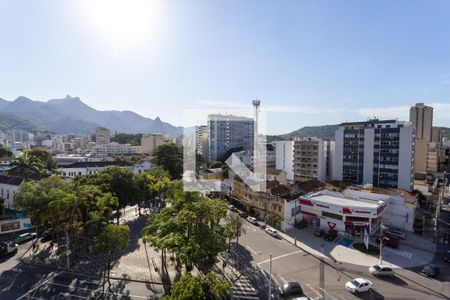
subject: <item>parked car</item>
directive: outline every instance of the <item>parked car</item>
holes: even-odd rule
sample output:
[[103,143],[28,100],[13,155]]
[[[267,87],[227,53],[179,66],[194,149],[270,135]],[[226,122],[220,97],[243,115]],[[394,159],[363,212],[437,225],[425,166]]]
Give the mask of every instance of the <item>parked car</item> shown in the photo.
[[306,228],[308,226],[308,222],[304,221],[306,220],[302,220],[298,222],[296,222],[295,226],[300,229]]
[[239,216],[243,218],[247,218],[248,217],[248,213],[243,211],[240,211],[238,214]]
[[387,236],[391,236],[399,238],[404,240],[405,238],[406,240],[406,233],[405,231],[398,228],[393,227],[389,227],[384,231]]
[[394,277],[394,273],[392,269],[392,268],[389,267],[384,265],[374,265],[369,268],[369,272],[373,275],[377,277],[379,276],[382,277],[386,276],[390,277]]
[[312,299],[306,296],[300,296],[302,297],[298,297],[291,299],[294,300],[310,300]]
[[448,262],[450,262],[450,250],[447,250],[444,254],[444,255],[443,259]]
[[[385,238],[383,241],[383,246],[387,246],[391,248],[395,248],[395,249],[399,247],[399,239],[395,237],[391,236],[388,236],[386,240]],[[377,244],[380,244],[380,239],[379,236],[376,240]]]
[[346,289],[350,292],[354,294],[361,292],[373,291],[373,284],[369,280],[362,278],[356,278],[346,283]]
[[26,233],[19,235],[16,239],[16,243],[20,244],[21,243],[31,240],[36,238],[36,233],[32,232],[34,233]]
[[257,219],[253,217],[249,216],[248,215],[247,220],[248,222],[254,225],[257,225],[258,223]]
[[276,237],[278,238],[279,236],[278,231],[272,228],[268,227],[265,230],[265,232],[272,236],[272,237]]
[[10,255],[8,254],[15,253],[13,254],[17,253],[18,249],[18,245],[15,242],[11,241],[3,241],[1,242],[0,243],[0,255],[3,256]]
[[326,241],[332,241],[338,236],[338,232],[335,230],[332,229],[327,232],[326,232],[324,236],[323,236]]
[[314,231],[314,235],[318,237],[320,237],[324,236],[326,232],[324,231],[326,230],[320,229],[322,230],[318,230]]
[[425,268],[422,269],[422,273],[429,277],[435,277],[439,274],[440,270],[436,265],[432,264],[429,264],[423,267]]
[[303,294],[302,288],[298,282],[289,282],[279,287],[279,292],[281,296],[302,296]]

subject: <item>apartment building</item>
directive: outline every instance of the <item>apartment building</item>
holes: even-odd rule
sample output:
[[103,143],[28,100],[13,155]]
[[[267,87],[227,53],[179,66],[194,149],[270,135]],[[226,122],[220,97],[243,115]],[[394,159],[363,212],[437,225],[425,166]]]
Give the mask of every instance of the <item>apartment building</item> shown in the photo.
[[275,168],[277,169],[284,170],[286,173],[287,180],[292,181],[294,180],[294,141],[274,141],[273,143],[275,150]]
[[429,106],[427,106],[423,103],[418,103],[410,108],[410,118],[409,120],[416,129],[416,139],[422,139],[426,140],[430,142],[432,138],[433,108]]
[[132,146],[129,144],[121,144],[114,142],[106,144],[98,145],[97,145],[93,147],[93,152],[94,150],[96,156],[122,155],[130,154],[134,154],[141,153],[141,146]]
[[395,120],[382,120],[374,119],[366,122],[344,123],[340,124],[338,129],[335,134],[335,154],[333,166],[333,179],[356,184],[371,184],[376,187],[395,188],[401,188],[409,191],[413,190],[413,185],[415,162],[415,128],[410,122],[402,122]]
[[209,143],[208,152],[209,161],[216,160],[221,160],[226,152],[231,149],[234,148],[242,147],[242,150],[253,150],[254,138],[254,122],[252,118],[249,118],[232,115],[210,114],[208,117]]
[[204,161],[208,161],[208,145],[209,131],[208,126],[204,125],[200,126],[196,126],[195,130],[196,148],[197,153],[202,156],[202,157]]
[[164,134],[160,133],[155,133],[151,134],[148,134],[144,135],[141,139],[141,152],[146,154],[150,154],[151,155],[154,149],[161,145],[172,142],[168,136]]
[[24,181],[24,179],[20,177],[3,175],[0,175],[0,197],[1,197],[6,200],[5,201],[4,206],[8,208],[13,208],[14,206],[13,201],[14,195],[19,189],[20,184]]
[[317,179],[323,182],[328,181],[330,179],[331,166],[330,161],[332,161],[334,147],[333,146],[334,142],[320,138],[305,138],[294,140],[294,181],[303,181],[311,179]]
[[96,139],[96,144],[99,145],[111,144],[110,134],[110,130],[104,127],[98,127],[96,130],[96,135],[95,133]]

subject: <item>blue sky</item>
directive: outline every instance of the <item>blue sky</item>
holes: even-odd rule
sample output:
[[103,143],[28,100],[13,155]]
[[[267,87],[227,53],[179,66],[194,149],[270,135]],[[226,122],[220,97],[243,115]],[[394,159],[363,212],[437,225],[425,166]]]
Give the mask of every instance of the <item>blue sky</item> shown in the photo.
[[152,118],[159,116],[165,121],[180,125],[184,107],[236,107],[249,106],[255,97],[261,99],[263,108],[268,110],[268,133],[284,133],[309,125],[318,125],[365,119],[373,115],[385,118],[397,117],[406,121],[409,106],[417,102],[424,102],[435,106],[435,125],[450,126],[450,1],[247,1],[172,1],[112,0],[108,1],[86,0],[70,1],[50,0],[32,1],[0,0],[0,98],[12,100],[21,95],[38,100],[78,96],[89,105],[100,110],[131,110]]

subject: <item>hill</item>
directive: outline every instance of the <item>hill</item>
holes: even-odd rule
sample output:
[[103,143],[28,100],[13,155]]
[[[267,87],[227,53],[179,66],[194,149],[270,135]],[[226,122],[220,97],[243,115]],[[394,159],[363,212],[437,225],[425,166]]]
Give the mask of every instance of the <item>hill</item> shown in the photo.
[[0,98],[0,114],[7,115],[13,115],[19,118],[27,120],[36,127],[41,129],[59,133],[91,133],[97,127],[102,126],[108,128],[112,131],[131,133],[165,133],[175,137],[179,136],[182,132],[182,128],[173,126],[171,124],[164,122],[159,118],[153,119],[147,118],[130,111],[99,111],[85,104],[77,97],[66,96],[68,97],[61,99],[53,99],[46,102],[32,100],[25,97],[19,97],[13,101],[7,101]]

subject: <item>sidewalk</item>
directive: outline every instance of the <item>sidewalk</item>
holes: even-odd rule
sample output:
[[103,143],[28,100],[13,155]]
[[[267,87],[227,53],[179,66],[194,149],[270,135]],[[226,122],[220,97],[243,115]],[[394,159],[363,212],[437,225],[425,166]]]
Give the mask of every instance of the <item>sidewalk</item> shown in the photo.
[[[294,228],[284,233],[279,231],[281,237],[292,244],[295,242],[294,235],[297,239],[296,246],[316,257],[327,259],[333,262],[341,262],[364,266],[371,266],[379,263],[379,257],[366,254],[350,247],[351,240],[340,235],[334,241],[330,242],[326,241],[322,238],[314,236],[314,231],[316,228],[309,227],[301,230]],[[402,241],[398,249],[392,249],[388,247],[384,247],[383,264],[389,265],[393,268],[410,268],[425,265],[433,260],[434,253],[420,250],[409,246]],[[414,241],[419,242],[420,237],[415,237]],[[323,245],[323,252],[319,251]]]

